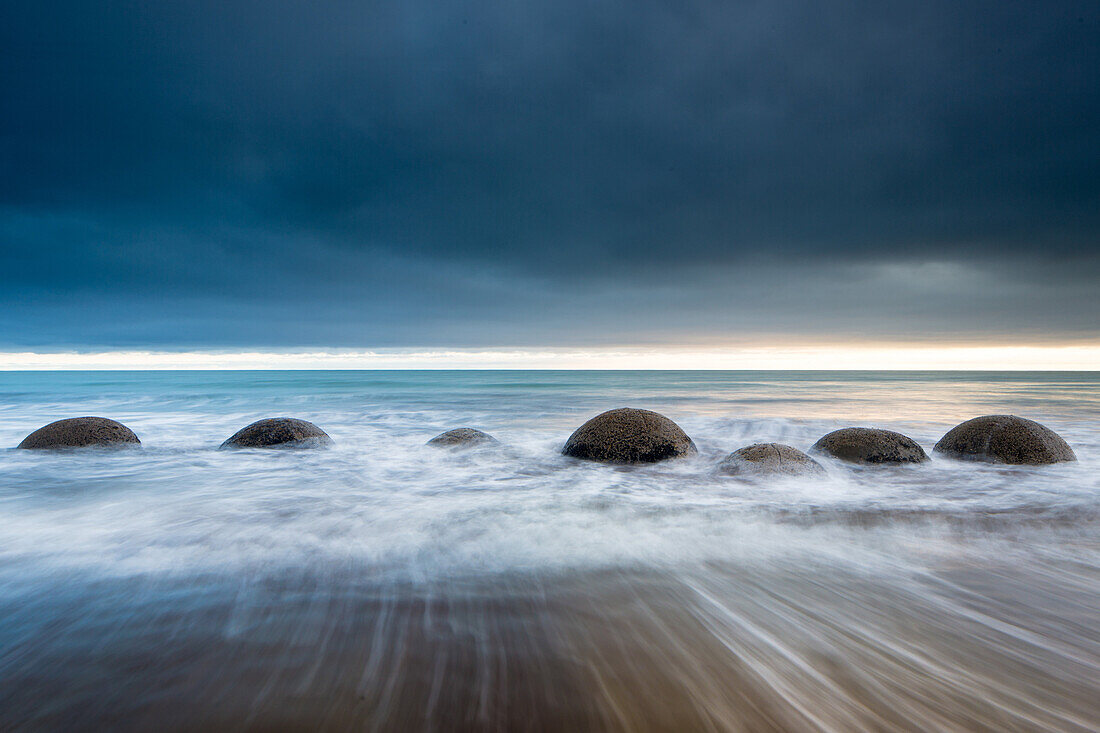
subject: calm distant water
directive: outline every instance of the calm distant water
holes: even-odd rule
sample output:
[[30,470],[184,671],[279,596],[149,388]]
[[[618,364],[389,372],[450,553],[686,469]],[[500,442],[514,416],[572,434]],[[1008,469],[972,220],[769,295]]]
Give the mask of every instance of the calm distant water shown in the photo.
[[[367,371],[251,372],[0,372],[0,446],[14,446],[33,429],[64,416],[101,415],[127,423],[143,441],[139,450],[48,453],[0,449],[0,729],[346,729],[1096,730],[1100,717],[1100,373]],[[1080,462],[1047,467],[990,466],[937,459],[921,466],[863,468],[828,462],[826,478],[750,483],[714,474],[713,466],[730,451],[753,442],[776,441],[806,449],[825,432],[849,425],[883,426],[912,436],[928,450],[959,421],[988,413],[1012,413],[1038,420],[1067,438]],[[697,457],[645,467],[608,467],[565,459],[558,452],[571,431],[596,413],[624,405],[658,410],[680,423],[701,449]],[[223,439],[254,419],[281,415],[308,418],[337,442],[324,451],[218,451]],[[454,453],[423,446],[435,434],[460,425],[481,428],[501,439],[502,449]]]

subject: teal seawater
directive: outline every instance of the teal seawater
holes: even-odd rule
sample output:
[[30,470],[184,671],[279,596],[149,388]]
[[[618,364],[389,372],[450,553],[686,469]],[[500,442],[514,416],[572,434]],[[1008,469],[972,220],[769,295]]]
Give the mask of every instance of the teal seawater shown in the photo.
[[[802,729],[1089,730],[1100,712],[1100,373],[936,372],[194,371],[186,372],[0,372],[0,658],[0,728],[50,729],[264,727],[411,729]],[[1066,437],[1080,461],[1048,467],[993,466],[936,459],[922,466],[856,467],[825,461],[825,477],[745,483],[712,470],[726,453],[753,442],[779,441],[804,449],[829,430],[857,424],[897,429],[930,448],[955,423],[988,413],[1012,413],[1038,420]],[[565,459],[559,450],[571,431],[598,412],[623,405],[658,410],[680,423],[701,449],[694,458],[643,467],[608,467]],[[13,450],[27,433],[54,419],[98,414],[127,423],[144,442],[140,450],[45,453]],[[222,440],[256,418],[283,415],[309,419],[333,436],[335,447],[321,451],[218,451]],[[423,446],[440,431],[468,425],[491,432],[502,449],[456,453]]]

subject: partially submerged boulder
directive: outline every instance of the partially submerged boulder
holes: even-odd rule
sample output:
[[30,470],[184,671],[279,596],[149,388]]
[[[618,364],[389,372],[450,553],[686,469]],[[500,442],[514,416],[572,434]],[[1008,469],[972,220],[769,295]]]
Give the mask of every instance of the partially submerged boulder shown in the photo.
[[918,463],[930,460],[920,445],[910,438],[902,434],[887,430],[861,427],[839,429],[824,436],[813,445],[814,450],[848,462],[869,464],[892,463]]
[[823,467],[812,458],[796,448],[781,443],[760,443],[741,448],[729,454],[717,467],[720,472],[730,475],[756,476],[763,475],[776,475],[799,476],[825,473]]
[[693,442],[676,423],[664,416],[652,411],[632,408],[620,408],[605,412],[587,421],[570,436],[562,450],[564,455],[587,460],[618,464],[651,463],[697,453],[697,449]]
[[259,420],[241,429],[222,444],[220,448],[269,448],[273,447],[304,448],[324,447],[332,444],[332,440],[322,429],[310,422],[294,418],[279,417]]
[[468,427],[463,427],[446,431],[428,441],[427,445],[435,447],[458,448],[466,448],[500,443],[494,437],[480,430]]
[[934,447],[934,452],[957,459],[1009,464],[1041,465],[1078,460],[1073,451],[1063,438],[1052,430],[1034,421],[1012,415],[987,415],[968,420],[951,429]]
[[31,433],[17,447],[21,449],[43,449],[74,448],[94,446],[112,446],[117,447],[140,444],[140,440],[128,427],[116,421],[106,418],[90,416],[58,420]]

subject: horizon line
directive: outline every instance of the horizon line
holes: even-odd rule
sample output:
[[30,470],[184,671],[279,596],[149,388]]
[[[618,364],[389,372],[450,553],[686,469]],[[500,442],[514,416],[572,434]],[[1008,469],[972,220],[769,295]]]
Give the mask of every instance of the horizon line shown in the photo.
[[1100,371],[1100,345],[1036,346],[771,346],[724,348],[697,347],[573,349],[366,349],[232,350],[213,349],[180,351],[150,349],[23,351],[0,352],[0,371],[302,371],[403,370],[654,371],[1072,371],[1085,372]]

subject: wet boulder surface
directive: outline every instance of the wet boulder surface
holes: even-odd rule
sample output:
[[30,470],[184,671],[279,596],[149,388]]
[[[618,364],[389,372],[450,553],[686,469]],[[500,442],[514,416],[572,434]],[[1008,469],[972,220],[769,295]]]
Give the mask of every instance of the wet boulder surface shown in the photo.
[[637,408],[619,408],[602,413],[583,424],[570,436],[562,450],[563,455],[580,459],[615,464],[637,464],[652,463],[698,453],[695,444],[677,424],[659,413]]
[[887,464],[920,463],[930,460],[923,448],[912,439],[900,433],[877,428],[851,427],[834,431],[824,436],[814,444],[813,450],[847,462],[863,464]]
[[40,428],[29,435],[19,444],[17,448],[37,450],[92,447],[122,447],[140,445],[140,441],[131,429],[118,422],[107,418],[88,416],[59,420]]
[[1021,465],[1043,465],[1077,460],[1076,455],[1066,441],[1054,431],[1037,422],[1013,415],[987,415],[968,420],[951,429],[934,447],[934,452],[943,456],[964,460]]
[[325,431],[312,423],[296,418],[279,417],[259,420],[245,427],[223,442],[220,448],[311,448],[326,447],[332,444],[332,440]]
[[799,450],[788,445],[779,443],[760,443],[741,448],[731,453],[717,465],[719,472],[729,475],[744,476],[763,476],[767,475],[790,476],[805,476],[825,473],[823,467],[811,457]]
[[467,427],[463,427],[446,431],[426,442],[428,446],[457,449],[499,444],[498,440],[491,435],[478,429]]

